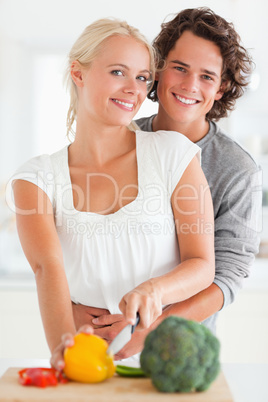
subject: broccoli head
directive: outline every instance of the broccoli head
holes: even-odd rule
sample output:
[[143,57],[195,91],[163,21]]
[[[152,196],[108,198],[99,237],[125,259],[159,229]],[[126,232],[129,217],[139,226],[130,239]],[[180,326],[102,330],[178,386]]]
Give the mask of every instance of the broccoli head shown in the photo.
[[151,378],[153,384],[159,391],[166,392],[182,392],[203,391],[207,389],[217,376],[220,370],[219,354],[220,348],[219,340],[213,335],[209,329],[197,322],[188,320],[175,316],[169,316],[154,330],[147,336],[143,350],[140,356],[140,361],[141,367],[145,374]]

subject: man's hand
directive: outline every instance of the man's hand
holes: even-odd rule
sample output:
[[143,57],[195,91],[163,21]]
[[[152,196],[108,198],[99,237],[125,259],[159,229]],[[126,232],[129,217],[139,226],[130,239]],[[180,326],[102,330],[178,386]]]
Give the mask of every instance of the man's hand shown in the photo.
[[101,337],[107,341],[109,344],[115,337],[127,324],[122,314],[103,314],[93,319],[92,322],[96,329],[94,330],[95,334]]
[[92,322],[93,319],[100,316],[105,315],[105,316],[110,314],[108,310],[106,309],[96,308],[79,304],[72,303],[73,314],[75,325],[77,330],[83,325],[87,324],[92,326],[94,328],[98,328],[102,325],[97,325]]
[[[115,337],[127,324],[126,320],[124,319],[123,315],[119,314],[102,315],[92,321],[97,324],[98,328],[94,330],[95,334],[103,338],[110,344]],[[134,332],[131,339],[124,348],[119,351],[114,357],[114,360],[118,360],[125,359],[134,355],[142,351],[144,346],[144,342],[146,337],[152,329],[153,325],[151,328],[137,331]]]
[[[93,323],[98,325],[98,328],[94,330],[95,334],[103,338],[110,344],[115,337],[127,324],[126,320],[124,319],[123,315],[119,314],[109,315],[103,315],[98,317],[93,320]],[[145,339],[150,330],[142,330],[138,331],[135,331],[130,342],[121,350],[114,356],[114,360],[119,360],[127,358],[133,355],[142,351]]]
[[135,331],[133,334],[131,339],[124,348],[119,351],[114,357],[114,360],[118,360],[125,359],[134,355],[141,352],[143,349],[145,340],[151,329],[145,329],[143,330]]

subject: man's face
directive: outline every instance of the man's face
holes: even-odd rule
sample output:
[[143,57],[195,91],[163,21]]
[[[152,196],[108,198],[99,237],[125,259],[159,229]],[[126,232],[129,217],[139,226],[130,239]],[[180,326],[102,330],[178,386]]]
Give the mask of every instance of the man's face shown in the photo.
[[222,67],[223,61],[219,47],[214,42],[198,37],[189,31],[185,31],[177,41],[175,46],[169,53],[166,59],[166,69],[157,75],[158,83],[158,87],[157,92],[159,100],[159,109],[164,119],[168,122],[175,122],[188,125],[192,123],[204,122],[206,114],[211,110],[213,103],[222,97],[222,92],[220,91]]

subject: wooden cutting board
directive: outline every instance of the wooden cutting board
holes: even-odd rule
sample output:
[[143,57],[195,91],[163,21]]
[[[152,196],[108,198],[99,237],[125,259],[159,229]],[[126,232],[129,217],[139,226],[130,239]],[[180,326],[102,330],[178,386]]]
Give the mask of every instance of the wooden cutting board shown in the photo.
[[65,384],[60,384],[55,387],[48,387],[43,389],[30,386],[23,386],[18,383],[18,372],[21,368],[9,368],[0,380],[0,402],[8,402],[34,402],[54,401],[59,402],[84,402],[88,401],[101,402],[153,402],[161,401],[194,402],[232,402],[233,400],[223,373],[220,373],[218,377],[212,384],[210,388],[205,392],[185,394],[175,393],[162,393],[156,390],[153,386],[150,379],[146,378],[135,378],[121,377],[117,375],[101,383],[95,384],[84,384],[72,382]]

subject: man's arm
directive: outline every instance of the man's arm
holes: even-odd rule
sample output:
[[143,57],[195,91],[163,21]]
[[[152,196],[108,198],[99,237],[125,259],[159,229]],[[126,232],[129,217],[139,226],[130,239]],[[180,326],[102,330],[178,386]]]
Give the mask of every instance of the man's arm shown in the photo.
[[[195,320],[201,322],[221,309],[223,304],[223,294],[220,288],[214,283],[201,292],[186,300],[166,307],[164,313],[163,319],[172,314],[181,316],[187,319]],[[88,324],[95,328],[95,333],[104,338],[110,342],[126,324],[122,314],[110,314],[108,310],[72,303],[75,324],[77,329],[83,325]]]
[[215,217],[215,247],[216,269],[214,283],[218,285],[222,291],[224,298],[223,307],[233,302],[237,293],[242,287],[244,279],[250,275],[250,270],[254,262],[255,256],[258,252],[260,239],[262,206],[262,175],[260,170],[256,166],[256,169],[244,170],[236,174],[236,176],[230,179],[223,196],[221,200],[221,206]]

